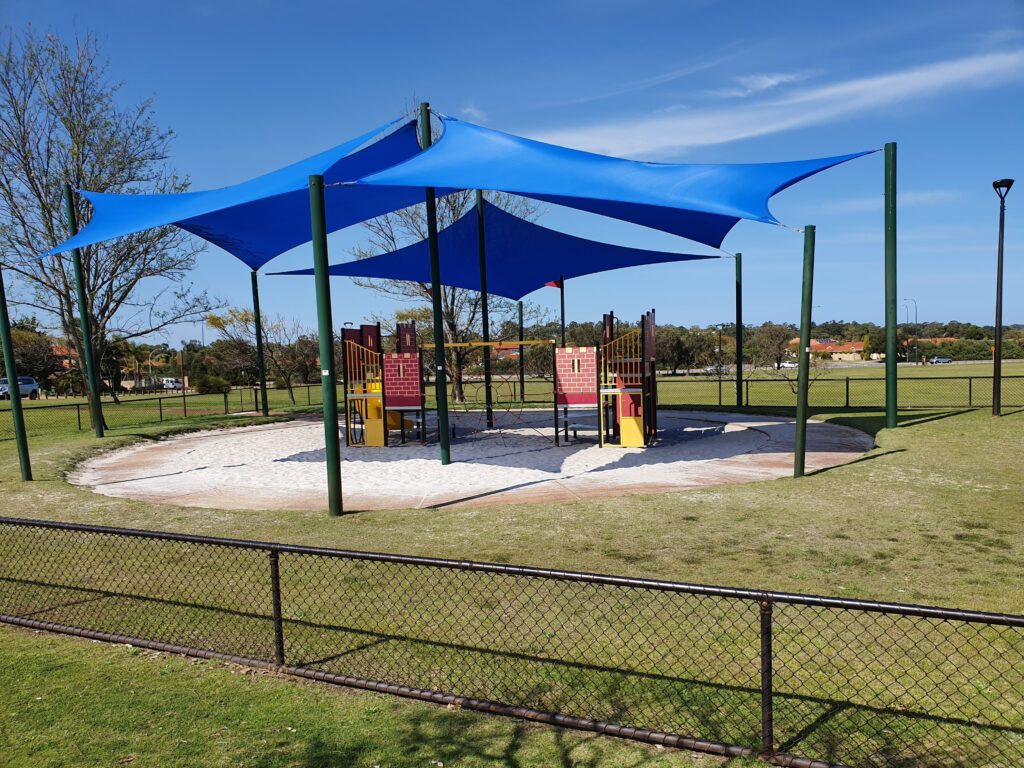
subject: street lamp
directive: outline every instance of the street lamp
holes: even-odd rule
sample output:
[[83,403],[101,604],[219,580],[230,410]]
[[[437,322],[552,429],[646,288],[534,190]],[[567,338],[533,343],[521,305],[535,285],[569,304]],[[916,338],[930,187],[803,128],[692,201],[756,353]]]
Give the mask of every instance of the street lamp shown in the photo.
[[152,348],[149,353],[148,358],[148,385],[152,386],[153,381],[152,370],[152,361],[154,353],[163,353],[163,350],[167,350],[168,344],[162,343]]
[[995,326],[993,384],[993,392],[992,403],[994,416],[1001,416],[1001,372],[1002,350],[1002,311],[1003,257],[1004,230],[1005,218],[1005,199],[1014,182],[1013,178],[994,181],[992,186],[999,198],[1000,202],[997,265],[996,296]]
[[[913,302],[915,312],[914,315],[915,332],[919,332],[918,323],[918,307],[915,298],[905,298],[903,300],[907,314],[907,324],[909,324],[909,307],[907,306],[907,302]],[[918,357],[919,347],[915,341],[915,364],[919,362]],[[908,363],[909,361],[909,349],[908,351]]]

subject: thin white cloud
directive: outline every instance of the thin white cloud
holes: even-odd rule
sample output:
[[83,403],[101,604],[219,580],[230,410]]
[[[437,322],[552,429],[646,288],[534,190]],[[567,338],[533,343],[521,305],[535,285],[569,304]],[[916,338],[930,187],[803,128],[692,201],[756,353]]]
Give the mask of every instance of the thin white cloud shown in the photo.
[[642,91],[658,87],[716,67],[730,59],[734,58],[736,54],[730,54],[713,59],[709,59],[649,77],[627,82],[617,87],[601,92],[565,99],[543,102],[534,106],[541,107],[558,107],[584,104]]
[[674,154],[691,147],[713,145],[830,122],[916,99],[926,99],[948,91],[988,88],[1024,77],[1024,49],[951,59],[889,73],[796,90],[780,98],[751,101],[740,106],[684,110],[680,112],[593,124],[581,128],[549,131],[538,136],[541,140],[621,156],[644,156]]
[[470,101],[460,109],[460,114],[469,120],[477,122],[482,122],[486,120],[487,116],[485,112],[477,107],[474,102]]
[[775,73],[763,73],[733,77],[736,86],[719,89],[711,92],[714,95],[730,98],[743,98],[777,88],[777,87],[801,81],[806,77],[802,72],[779,72]]
[[[883,209],[884,196],[880,193],[876,196],[852,198],[824,203],[814,208],[814,212],[829,214],[849,214],[879,212]],[[899,192],[897,203],[900,208],[927,207],[948,204],[958,200],[958,195],[952,190],[936,189],[938,190],[910,190]]]

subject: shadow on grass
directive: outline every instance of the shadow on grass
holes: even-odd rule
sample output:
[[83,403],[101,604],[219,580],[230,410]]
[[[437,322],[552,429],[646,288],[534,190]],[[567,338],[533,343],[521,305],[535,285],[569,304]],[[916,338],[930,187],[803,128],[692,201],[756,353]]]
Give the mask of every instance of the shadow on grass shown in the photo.
[[[747,653],[719,647],[713,635],[695,644],[734,661],[712,665],[699,647],[693,659],[687,655],[646,658],[639,651],[646,643],[612,652],[606,665],[585,661],[609,638],[577,635],[572,622],[562,625],[569,638],[552,638],[545,650],[531,642],[520,649],[504,630],[504,614],[492,632],[479,633],[477,625],[450,626],[451,614],[443,610],[441,624],[426,623],[418,613],[407,624],[424,636],[285,616],[284,633],[288,663],[298,667],[485,699],[753,747],[758,744],[761,700],[754,665],[744,663]],[[1024,728],[929,712],[869,705],[870,690],[850,689],[850,700],[791,692],[774,693],[776,734],[783,751],[836,762],[882,767],[1010,765],[1024,762]],[[265,660],[273,658],[273,624],[269,614],[69,584],[7,578],[0,579],[0,613]],[[521,766],[519,737],[483,735],[468,722],[452,724],[451,716],[424,709],[402,714],[410,748],[443,763],[475,756],[508,766]],[[289,753],[287,765],[344,765],[377,749],[370,738],[364,747],[310,742],[301,758]],[[555,732],[562,766],[579,765],[563,736]],[[315,616],[336,604],[331,600],[299,611]],[[384,611],[389,622],[406,629],[406,622]],[[263,765],[279,765],[279,755],[265,755]],[[707,617],[692,625],[707,633]],[[622,605],[623,619],[630,623],[630,605]],[[608,634],[618,631],[604,619]]]

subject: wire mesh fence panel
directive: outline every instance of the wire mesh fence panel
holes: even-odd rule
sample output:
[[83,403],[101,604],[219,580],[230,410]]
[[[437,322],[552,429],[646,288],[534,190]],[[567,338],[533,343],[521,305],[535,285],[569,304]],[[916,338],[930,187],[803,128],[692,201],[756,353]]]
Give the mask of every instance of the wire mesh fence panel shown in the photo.
[[861,766],[925,765],[934,766],[1024,766],[1024,632],[1018,627],[997,626],[954,620],[777,603],[775,610],[774,667],[776,733],[780,750],[831,762]]
[[425,698],[451,695],[480,708],[566,724],[730,754],[763,754],[778,765],[821,763],[863,766],[1015,766],[1024,764],[1024,616],[1007,616],[501,566],[5,519],[0,518],[0,620],[27,626],[173,646],[193,653],[213,652],[307,676]]
[[719,598],[435,567],[286,554],[281,561],[285,654],[290,663],[346,675],[507,703],[516,706],[674,733],[701,733],[702,738],[754,747],[758,744],[757,645],[757,606],[733,605]]

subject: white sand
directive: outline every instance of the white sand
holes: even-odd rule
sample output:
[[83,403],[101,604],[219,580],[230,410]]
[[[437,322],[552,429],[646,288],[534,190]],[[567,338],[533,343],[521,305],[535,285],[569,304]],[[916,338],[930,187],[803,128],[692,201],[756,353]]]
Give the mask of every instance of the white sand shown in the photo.
[[[452,442],[452,465],[440,465],[438,445],[414,443],[386,448],[342,448],[344,502],[347,510],[401,508],[564,500],[672,490],[776,478],[792,474],[794,424],[791,420],[729,413],[661,411],[659,441],[647,449],[600,448],[590,439],[555,447],[550,412],[498,415],[498,431],[472,434],[481,417],[475,413],[452,414],[460,436]],[[318,421],[297,420],[289,423],[196,433],[118,450],[87,460],[72,473],[71,481],[110,496],[150,500],[182,505],[234,509],[316,509],[326,506],[323,425]],[[870,436],[849,428],[814,422],[809,423],[807,471],[846,463],[874,446]]]

